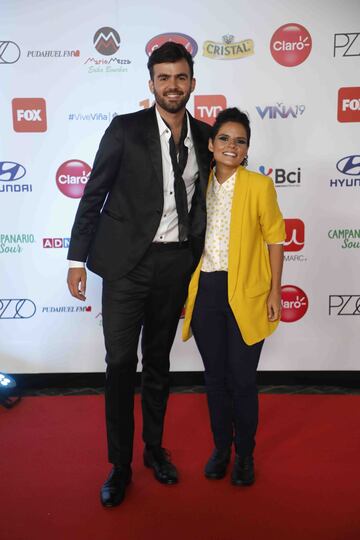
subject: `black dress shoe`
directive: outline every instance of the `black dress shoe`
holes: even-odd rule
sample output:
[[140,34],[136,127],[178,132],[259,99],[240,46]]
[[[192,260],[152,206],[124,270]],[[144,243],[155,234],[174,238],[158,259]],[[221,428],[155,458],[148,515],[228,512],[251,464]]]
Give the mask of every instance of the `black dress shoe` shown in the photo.
[[109,477],[103,485],[101,489],[100,496],[101,502],[104,507],[113,507],[119,505],[123,500],[125,496],[126,486],[130,483],[132,475],[131,466],[114,466],[110,473]]
[[236,455],[233,469],[231,479],[231,484],[239,486],[249,486],[253,484],[255,480],[254,467],[254,463],[253,456],[248,456],[241,458],[240,456]]
[[225,476],[228,464],[230,460],[231,449],[219,450],[215,448],[212,454],[205,467],[204,472],[206,478],[211,479],[221,479]]
[[143,456],[144,460],[144,465],[149,468],[153,469],[155,478],[161,483],[170,485],[178,483],[178,474],[175,466],[171,463],[170,459],[170,455],[168,451],[163,448],[159,447],[145,447]]

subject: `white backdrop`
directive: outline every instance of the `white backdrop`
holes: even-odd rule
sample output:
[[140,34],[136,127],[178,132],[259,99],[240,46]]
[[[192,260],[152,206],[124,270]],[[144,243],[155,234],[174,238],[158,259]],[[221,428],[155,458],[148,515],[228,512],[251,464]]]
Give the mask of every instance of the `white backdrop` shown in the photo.
[[[191,113],[210,122],[215,112],[226,106],[238,106],[249,113],[253,128],[248,168],[273,176],[283,214],[287,221],[289,234],[283,283],[292,286],[283,290],[284,322],[264,346],[260,368],[264,370],[359,370],[358,349],[359,330],[360,202],[360,5],[358,0],[346,0],[340,3],[327,0],[260,0],[252,3],[239,0],[197,2],[186,0],[177,5],[160,0],[155,3],[83,0],[58,2],[54,0],[2,0],[0,23],[0,337],[0,370],[12,373],[93,372],[104,370],[104,353],[101,322],[101,280],[90,273],[85,306],[72,299],[66,290],[66,246],[79,199],[71,196],[86,180],[100,139],[113,115],[137,110],[152,101],[148,88],[146,44],[155,37],[170,32],[173,39],[187,39],[195,52],[197,86],[188,106]],[[180,325],[172,355],[172,371],[202,370],[202,364],[193,342],[180,343]]]

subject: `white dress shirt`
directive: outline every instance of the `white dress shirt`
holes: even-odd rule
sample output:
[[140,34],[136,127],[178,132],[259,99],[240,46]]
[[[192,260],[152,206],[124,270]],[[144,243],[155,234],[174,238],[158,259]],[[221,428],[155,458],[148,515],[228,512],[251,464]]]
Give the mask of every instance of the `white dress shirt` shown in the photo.
[[221,184],[217,181],[215,174],[207,191],[206,201],[207,211],[207,221],[205,243],[203,260],[201,270],[205,272],[224,271],[228,271],[228,258],[230,231],[231,208],[235,184],[235,180],[236,172],[231,177]]
[[[161,147],[162,162],[163,184],[164,201],[163,214],[157,231],[152,242],[175,242],[179,241],[178,230],[178,218],[175,199],[174,184],[174,176],[169,147],[169,140],[171,136],[171,131],[162,118],[156,107],[155,108]],[[195,189],[195,182],[198,176],[198,166],[190,126],[189,118],[186,114],[187,122],[187,134],[184,143],[188,150],[188,157],[186,166],[182,176],[186,187],[188,206],[190,212],[191,202]],[[86,263],[75,261],[69,261],[69,268],[80,267],[84,267]]]

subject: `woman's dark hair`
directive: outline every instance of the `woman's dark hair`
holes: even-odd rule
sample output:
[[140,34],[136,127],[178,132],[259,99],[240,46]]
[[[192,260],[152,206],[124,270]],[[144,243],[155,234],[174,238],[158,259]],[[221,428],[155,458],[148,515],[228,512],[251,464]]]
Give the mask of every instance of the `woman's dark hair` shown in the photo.
[[250,122],[247,114],[241,111],[238,108],[234,107],[232,108],[228,108],[224,110],[219,113],[213,126],[212,127],[210,135],[211,141],[215,138],[222,125],[228,122],[233,122],[241,124],[245,128],[247,136],[247,145],[250,146],[250,141],[251,133]]
[[172,42],[165,42],[164,44],[154,50],[149,58],[147,65],[150,75],[151,80],[153,80],[153,67],[155,64],[168,63],[166,62],[172,63],[176,62],[180,60],[185,59],[189,65],[191,78],[193,78],[193,59],[191,55],[184,46],[178,43]]

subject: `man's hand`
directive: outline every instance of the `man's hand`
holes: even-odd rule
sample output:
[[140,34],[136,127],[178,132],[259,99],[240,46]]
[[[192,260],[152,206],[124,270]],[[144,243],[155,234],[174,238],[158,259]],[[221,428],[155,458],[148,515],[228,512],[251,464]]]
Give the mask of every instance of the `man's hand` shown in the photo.
[[69,268],[68,272],[67,281],[68,287],[70,292],[72,296],[80,300],[85,301],[86,285],[87,276],[85,268]]
[[281,290],[271,290],[267,300],[267,302],[268,320],[272,322],[276,321],[276,320],[280,319],[281,315]]

